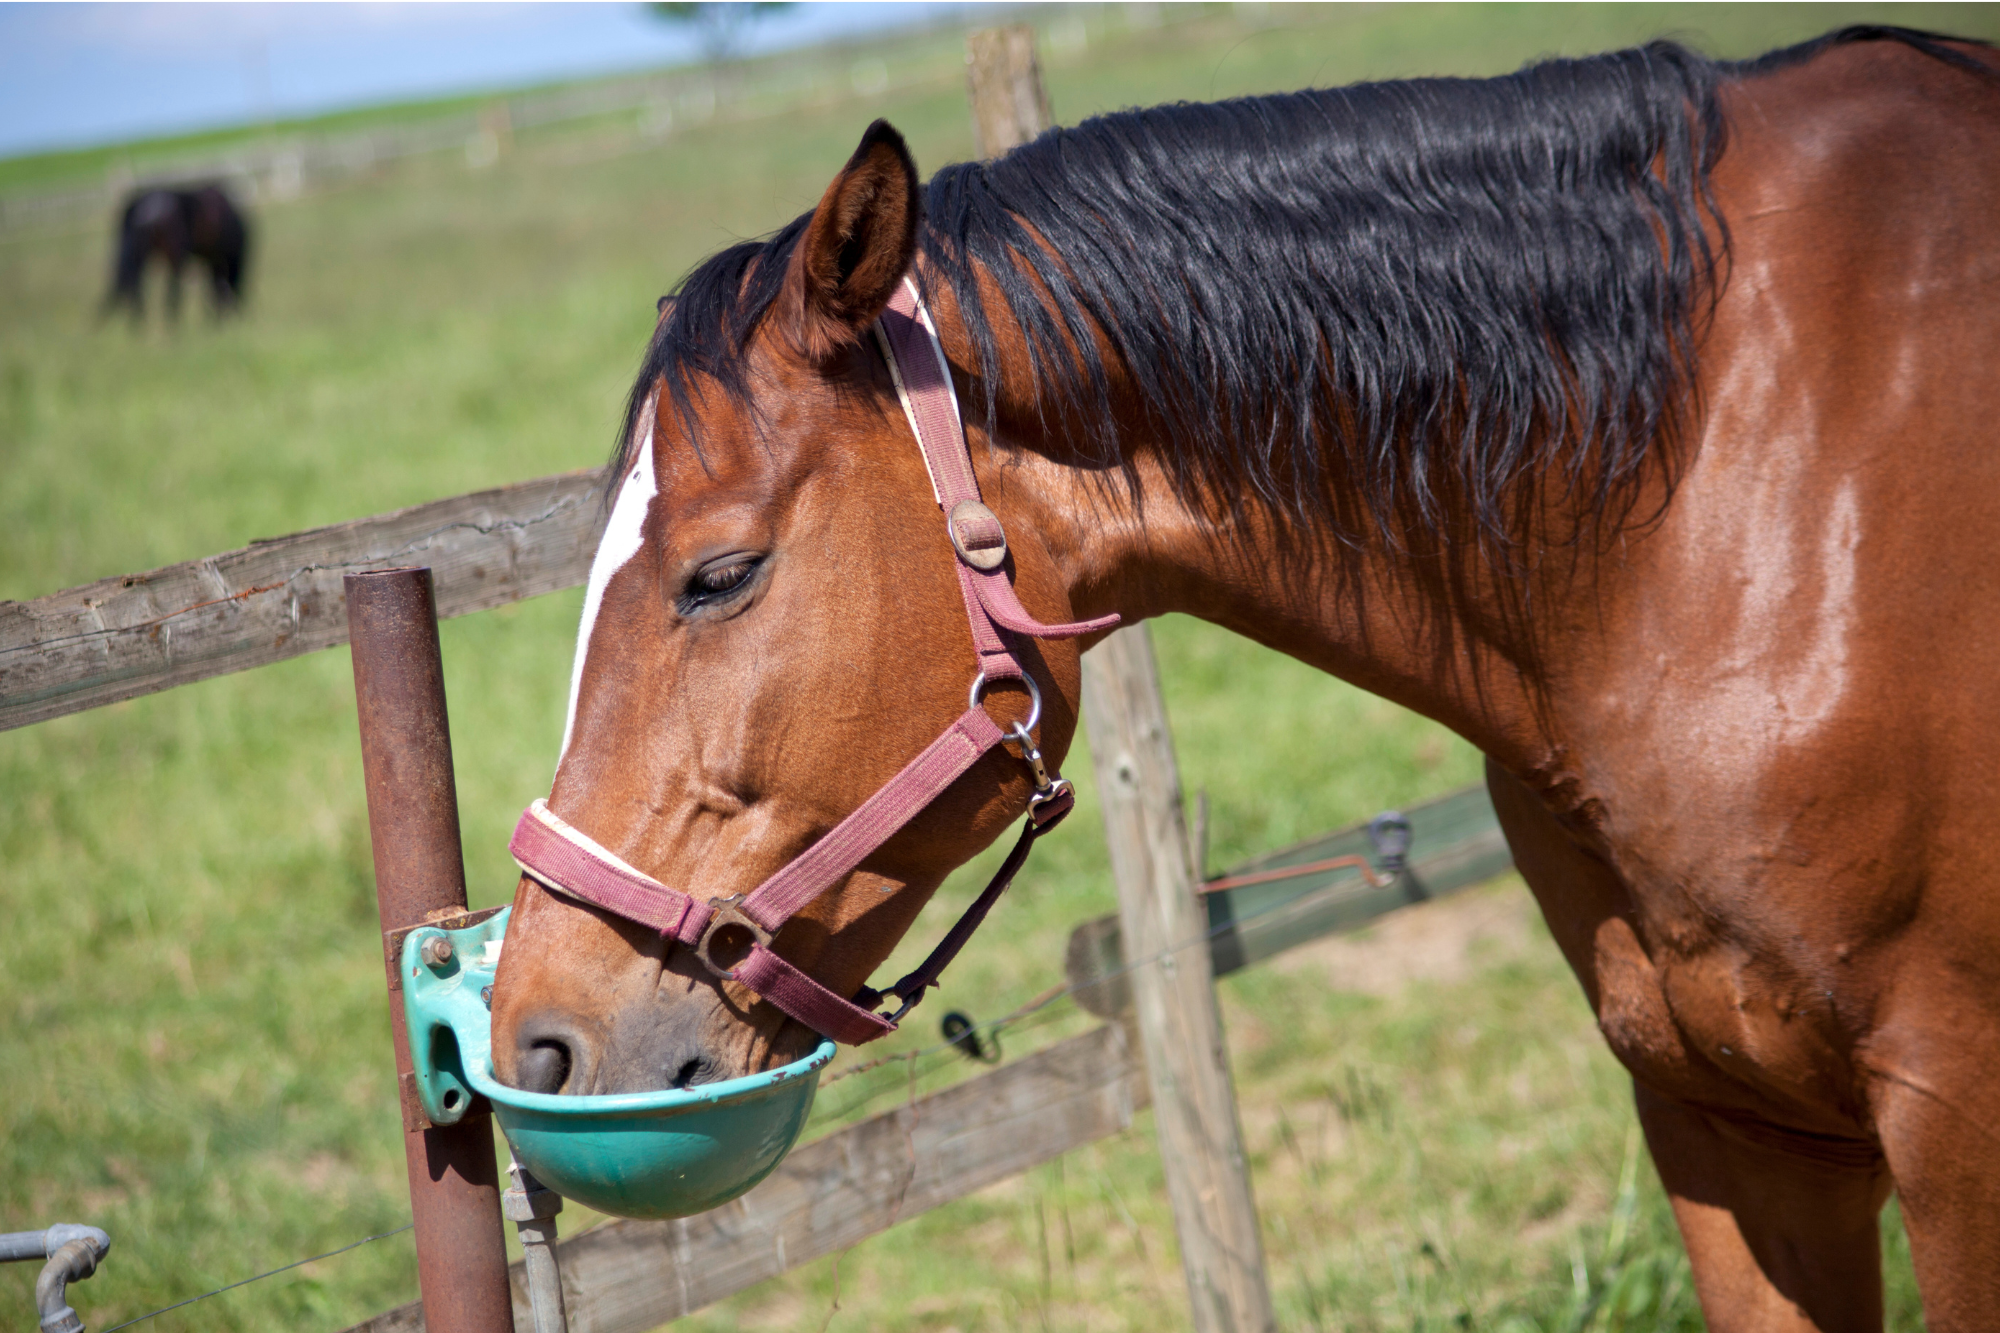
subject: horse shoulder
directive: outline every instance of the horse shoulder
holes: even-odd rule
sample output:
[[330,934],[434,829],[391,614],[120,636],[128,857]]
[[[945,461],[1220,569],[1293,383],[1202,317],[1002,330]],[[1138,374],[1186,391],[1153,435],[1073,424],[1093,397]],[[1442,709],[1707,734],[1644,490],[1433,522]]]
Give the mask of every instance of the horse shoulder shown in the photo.
[[1855,1050],[1910,1049],[1915,1037],[1877,1037],[1888,1012],[1913,1034],[1924,1027],[1907,996],[1935,995],[1941,1012],[1979,1011],[1999,1033],[2000,855],[1990,813],[2000,798],[2000,698],[1989,665],[2000,656],[2000,442],[2000,304],[1989,297],[2000,268],[2000,90],[1915,53],[1876,47],[1839,49],[1807,65],[1730,86],[1731,144],[1714,180],[1734,246],[1727,284],[1701,355],[1702,416],[1680,487],[1662,523],[1621,546],[1602,615],[1610,629],[1602,657],[1577,685],[1564,794],[1602,868],[1549,868],[1536,888],[1588,923],[1570,951],[1614,1047],[1641,1078],[1712,1105],[1749,1094],[1779,1119],[1822,1133],[1865,1124],[1867,1070]]

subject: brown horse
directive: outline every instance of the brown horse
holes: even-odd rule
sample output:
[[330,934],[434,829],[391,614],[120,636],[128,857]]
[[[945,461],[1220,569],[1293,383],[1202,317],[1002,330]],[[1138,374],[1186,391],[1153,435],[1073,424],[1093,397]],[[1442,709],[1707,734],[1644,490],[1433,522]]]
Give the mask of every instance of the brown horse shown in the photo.
[[[1052,132],[996,162],[948,167],[924,189],[896,132],[877,124],[809,216],[696,269],[663,314],[624,429],[613,520],[591,581],[552,811],[634,867],[701,900],[748,892],[835,826],[963,711],[973,660],[953,548],[872,330],[906,272],[922,286],[961,398],[977,481],[1007,532],[1008,571],[1022,603],[1045,622],[1191,612],[1443,721],[1480,747],[1513,850],[1634,1089],[1713,1329],[1873,1329],[1882,1320],[1876,1213],[1898,1191],[1933,1330],[2000,1328],[2000,568],[2000,147],[2000,78],[1986,49],[1891,29],[1853,29],[1745,64],[1718,64],[1666,44],[1479,81],[1427,80],[1123,114]],[[813,1039],[776,1007],[647,928],[522,879],[492,1007],[498,1076],[519,1086],[580,1093],[704,1082],[795,1058]],[[943,876],[998,836],[1031,795],[1019,755],[998,748],[776,935],[776,953],[840,995],[858,994]],[[1045,702],[1038,742],[1060,760],[1075,730],[1081,641],[1015,639]],[[986,700],[1003,726],[1027,710],[1014,686]]]

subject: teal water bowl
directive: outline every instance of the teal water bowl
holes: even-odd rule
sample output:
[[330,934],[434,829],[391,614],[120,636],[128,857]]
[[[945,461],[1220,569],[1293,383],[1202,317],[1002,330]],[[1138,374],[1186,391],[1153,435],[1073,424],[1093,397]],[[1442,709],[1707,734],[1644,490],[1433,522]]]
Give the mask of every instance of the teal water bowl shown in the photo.
[[528,1092],[499,1084],[492,1074],[490,1016],[486,992],[492,985],[511,908],[462,929],[416,928],[404,940],[400,955],[405,1014],[419,1099],[433,1124],[455,1124],[484,1096],[521,1164],[559,1194],[607,1214],[636,1218],[676,1218],[704,1212],[737,1198],[765,1178],[794,1145],[810,1110],[821,1072],[834,1056],[835,1044],[825,1040],[806,1058],[772,1071],[689,1089],[612,1095],[568,1096]]

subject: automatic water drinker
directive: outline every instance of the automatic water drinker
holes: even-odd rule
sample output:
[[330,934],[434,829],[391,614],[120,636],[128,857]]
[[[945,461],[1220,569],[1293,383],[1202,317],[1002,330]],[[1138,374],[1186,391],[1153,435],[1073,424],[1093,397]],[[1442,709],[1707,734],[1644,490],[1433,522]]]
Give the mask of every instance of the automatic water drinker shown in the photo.
[[437,1125],[457,1123],[473,1105],[475,1094],[487,1099],[519,1162],[548,1188],[600,1212],[632,1218],[674,1218],[704,1212],[737,1198],[765,1178],[794,1145],[810,1110],[821,1072],[834,1056],[835,1043],[823,1040],[809,1056],[777,1069],[705,1086],[625,1094],[570,1096],[528,1092],[499,1084],[492,1073],[489,998],[511,908],[460,930],[420,927],[409,931],[401,949],[402,991],[417,1092],[425,1113]]

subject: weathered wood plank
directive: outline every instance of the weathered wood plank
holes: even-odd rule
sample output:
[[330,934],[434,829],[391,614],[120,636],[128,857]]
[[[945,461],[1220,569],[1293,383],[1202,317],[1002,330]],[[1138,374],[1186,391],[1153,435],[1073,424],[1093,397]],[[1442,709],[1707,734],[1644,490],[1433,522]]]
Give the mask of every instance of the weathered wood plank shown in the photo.
[[1277,1327],[1265,1276],[1260,1226],[1245,1156],[1207,948],[1180,948],[1200,936],[1208,924],[1196,888],[1185,824],[1179,774],[1149,635],[1143,623],[1118,630],[1083,656],[1084,710],[1119,901],[1120,928],[1133,958],[1160,960],[1128,974],[1152,1094],[1161,1160],[1175,1220],[1197,1333],[1264,1333]]
[[[1147,1099],[1146,1083],[1118,1025],[1108,1025],[801,1147],[744,1198],[706,1214],[670,1222],[617,1221],[558,1245],[571,1333],[642,1333],[782,1272],[850,1246],[895,1224],[1125,1128]],[[421,1306],[413,1303],[353,1327],[347,1333],[421,1333]],[[524,1277],[519,1263],[512,1266],[517,1327],[530,1327]]]
[[[1397,908],[1431,897],[1444,896],[1486,881],[1512,867],[1511,855],[1484,787],[1475,785],[1408,809],[1413,836],[1406,873],[1387,887],[1374,887],[1353,867],[1340,867],[1282,880],[1206,894],[1213,974],[1224,975],[1334,931],[1355,929]],[[1108,916],[1080,924],[1072,932],[1066,955],[1066,976],[1081,1007],[1101,1017],[1116,1017],[1132,1003],[1118,916]],[[1226,872],[1226,878],[1358,854],[1374,857],[1365,826],[1358,825],[1262,856]]]
[[440,617],[461,615],[583,583],[604,521],[598,470],[552,476],[261,542],[241,549],[140,574],[110,578],[29,601],[0,602],[0,729],[6,729],[345,643],[348,637],[342,576],[359,569],[428,564],[433,570]]

